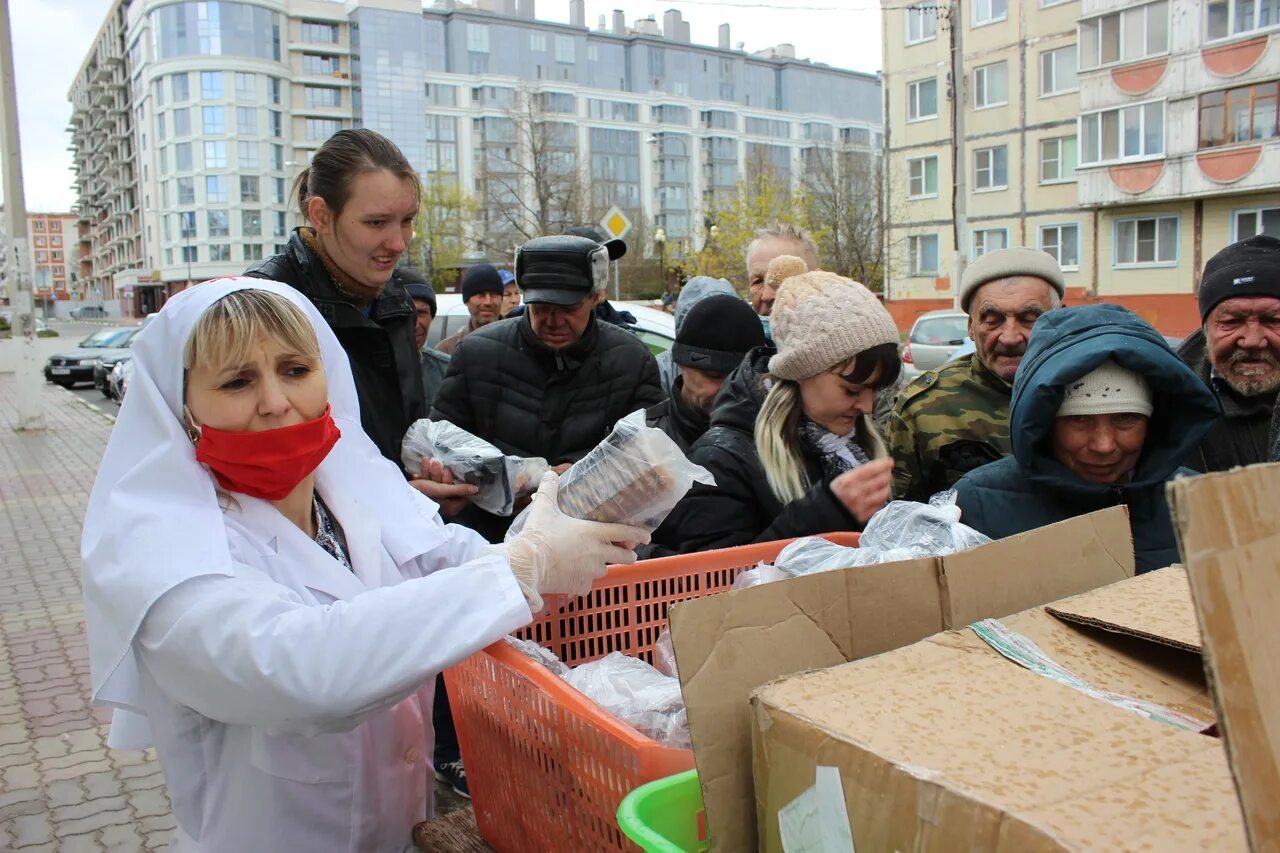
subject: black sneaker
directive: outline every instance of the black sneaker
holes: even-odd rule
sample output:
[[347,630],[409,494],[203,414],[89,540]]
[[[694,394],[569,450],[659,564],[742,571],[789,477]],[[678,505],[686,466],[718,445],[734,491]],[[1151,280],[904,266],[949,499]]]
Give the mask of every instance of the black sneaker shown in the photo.
[[470,799],[470,795],[465,770],[461,760],[436,763],[434,768],[436,779],[451,788],[452,791],[460,796]]

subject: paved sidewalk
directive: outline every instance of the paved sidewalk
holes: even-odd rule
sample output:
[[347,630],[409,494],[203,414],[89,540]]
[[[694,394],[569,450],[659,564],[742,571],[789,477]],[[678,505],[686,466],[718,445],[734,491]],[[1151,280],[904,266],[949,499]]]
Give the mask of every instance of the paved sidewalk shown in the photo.
[[107,714],[89,704],[89,669],[84,632],[79,559],[81,524],[90,488],[110,433],[111,422],[64,390],[47,385],[41,389],[48,429],[39,433],[21,433],[14,430],[16,381],[12,373],[0,373],[0,850],[36,851],[164,850],[174,826],[161,772],[152,752],[117,751],[105,748]]

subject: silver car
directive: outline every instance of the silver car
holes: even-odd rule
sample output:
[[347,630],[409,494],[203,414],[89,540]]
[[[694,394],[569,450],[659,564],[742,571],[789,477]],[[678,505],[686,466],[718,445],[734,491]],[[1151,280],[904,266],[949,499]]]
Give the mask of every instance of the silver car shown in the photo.
[[961,311],[948,309],[928,312],[920,316],[914,324],[902,353],[903,369],[908,378],[943,365],[957,349],[963,346],[968,336],[968,315]]

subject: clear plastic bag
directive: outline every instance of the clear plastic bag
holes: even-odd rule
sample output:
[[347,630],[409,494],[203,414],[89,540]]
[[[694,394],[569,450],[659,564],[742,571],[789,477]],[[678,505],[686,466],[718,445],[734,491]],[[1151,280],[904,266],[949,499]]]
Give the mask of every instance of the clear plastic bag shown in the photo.
[[[707,470],[690,462],[672,439],[659,429],[646,426],[644,410],[640,410],[619,421],[607,437],[567,471],[560,480],[559,504],[563,513],[579,519],[628,525],[654,531],[695,483],[715,486],[714,479]],[[508,539],[523,529],[524,513],[511,526]]]
[[731,591],[736,591],[779,580],[785,579],[790,576],[781,571],[773,564],[761,562],[755,567],[741,572],[732,584]]
[[410,476],[418,476],[423,458],[440,461],[458,481],[479,487],[477,494],[470,498],[471,503],[488,512],[501,516],[510,516],[517,501],[535,492],[549,467],[545,459],[506,456],[496,447],[449,422],[420,419],[409,428],[402,443],[402,462]]
[[928,504],[903,501],[891,502],[868,521],[856,548],[838,545],[820,537],[807,537],[797,540],[784,548],[775,560],[776,570],[789,577],[866,565],[927,557],[942,556],[990,542],[990,538],[960,523],[960,511],[956,505],[954,491],[936,494]]
[[551,651],[532,641],[519,639],[513,636],[508,636],[504,638],[507,643],[528,657],[543,665],[556,675],[562,678],[572,670],[564,663]]
[[614,652],[598,660],[578,666],[564,676],[565,681],[614,716],[631,725],[643,734],[668,747],[686,749],[691,748],[685,707],[678,680],[663,673],[641,660]]
[[655,642],[654,657],[654,666],[661,674],[678,679],[678,670],[669,626],[662,630]]

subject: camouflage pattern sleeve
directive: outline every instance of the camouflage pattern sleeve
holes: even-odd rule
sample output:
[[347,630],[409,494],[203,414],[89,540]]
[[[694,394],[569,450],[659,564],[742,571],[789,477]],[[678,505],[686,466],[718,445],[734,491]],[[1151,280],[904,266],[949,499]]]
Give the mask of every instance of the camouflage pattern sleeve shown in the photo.
[[882,436],[887,434],[890,419],[900,392],[906,387],[909,381],[901,371],[896,381],[877,390],[872,416],[874,424]]
[[913,490],[923,479],[919,456],[916,448],[915,431],[910,422],[911,417],[900,400],[890,414],[885,430],[885,436],[890,454],[894,461],[893,482],[893,498],[900,500],[910,500]]

